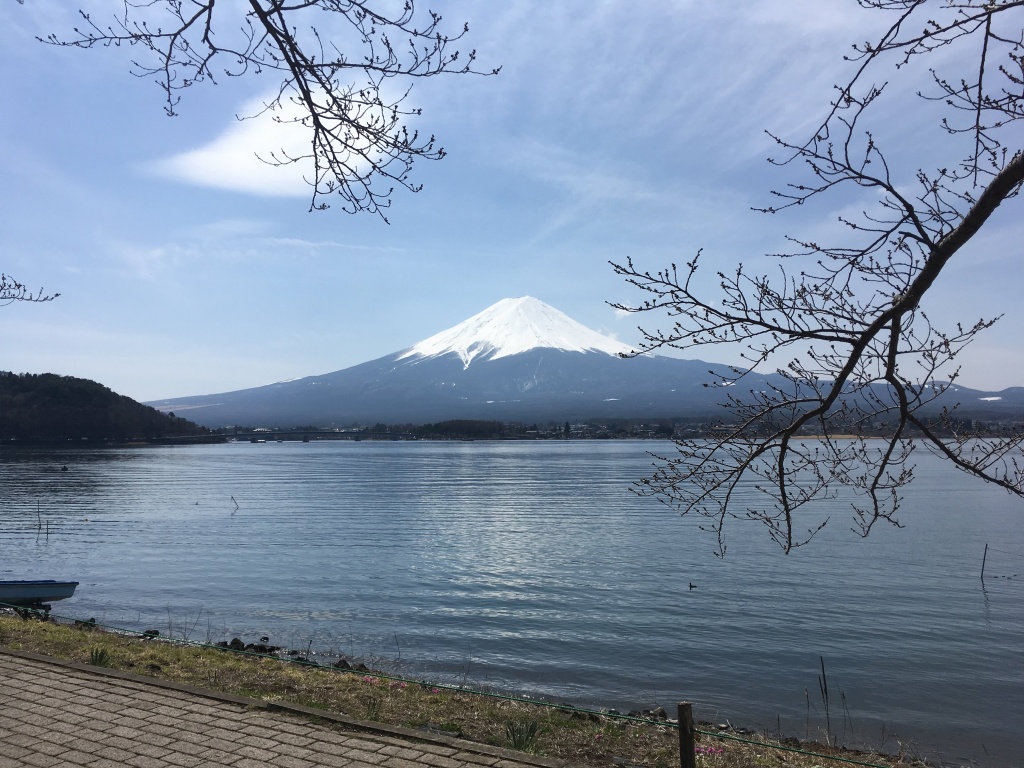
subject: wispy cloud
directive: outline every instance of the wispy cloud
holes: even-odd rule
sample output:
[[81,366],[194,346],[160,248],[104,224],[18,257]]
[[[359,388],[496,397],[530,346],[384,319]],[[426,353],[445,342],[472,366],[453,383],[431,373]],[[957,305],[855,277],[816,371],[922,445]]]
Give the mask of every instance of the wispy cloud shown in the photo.
[[152,171],[165,177],[192,184],[264,196],[297,197],[309,195],[311,190],[307,179],[312,179],[312,160],[304,160],[284,165],[273,165],[272,157],[299,157],[310,154],[311,130],[293,119],[300,115],[298,107],[287,101],[276,111],[265,110],[264,105],[270,97],[253,99],[242,106],[238,113],[240,117],[217,137],[205,145],[153,163],[149,166]]
[[138,279],[150,282],[162,281],[169,273],[177,270],[185,264],[202,257],[202,252],[192,246],[185,246],[178,244],[168,244],[155,246],[121,242],[113,242],[110,251],[121,264],[123,269]]

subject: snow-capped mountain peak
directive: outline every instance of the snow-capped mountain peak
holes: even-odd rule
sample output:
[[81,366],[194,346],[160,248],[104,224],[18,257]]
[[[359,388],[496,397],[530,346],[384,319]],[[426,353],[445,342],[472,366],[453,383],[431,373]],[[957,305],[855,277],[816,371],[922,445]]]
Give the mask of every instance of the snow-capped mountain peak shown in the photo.
[[570,318],[560,311],[533,297],[526,297],[504,299],[465,321],[418,343],[399,354],[398,359],[417,358],[431,358],[453,353],[458,355],[467,369],[476,358],[492,360],[525,352],[539,347],[578,352],[601,352],[612,356],[633,351],[631,347],[594,331]]

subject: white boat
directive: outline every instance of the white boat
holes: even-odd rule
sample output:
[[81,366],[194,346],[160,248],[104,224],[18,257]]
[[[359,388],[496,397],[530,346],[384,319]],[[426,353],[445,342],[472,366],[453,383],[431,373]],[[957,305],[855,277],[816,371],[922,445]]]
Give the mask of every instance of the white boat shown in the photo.
[[21,580],[19,581],[0,581],[0,604],[23,606],[36,606],[72,597],[79,582],[71,581],[41,580]]

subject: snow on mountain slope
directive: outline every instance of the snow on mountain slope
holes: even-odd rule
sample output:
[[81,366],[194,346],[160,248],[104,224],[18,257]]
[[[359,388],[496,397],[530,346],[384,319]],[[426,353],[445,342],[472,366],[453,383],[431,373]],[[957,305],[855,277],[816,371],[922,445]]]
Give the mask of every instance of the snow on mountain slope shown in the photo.
[[548,348],[579,352],[601,352],[612,356],[633,351],[629,346],[602,335],[573,320],[560,311],[535,298],[526,297],[504,299],[458,325],[422,341],[400,353],[396,359],[400,360],[412,358],[411,362],[453,353],[458,355],[467,369],[476,358],[491,360],[518,354],[537,348]]

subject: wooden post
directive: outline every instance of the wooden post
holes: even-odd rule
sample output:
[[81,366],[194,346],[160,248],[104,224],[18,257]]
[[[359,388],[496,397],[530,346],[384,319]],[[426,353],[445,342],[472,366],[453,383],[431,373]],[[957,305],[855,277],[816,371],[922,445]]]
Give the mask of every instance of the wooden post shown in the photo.
[[986,543],[983,555],[983,561],[981,569],[981,581],[984,582],[984,573],[987,556],[988,544]]
[[692,714],[692,705],[688,702],[679,702],[678,707],[678,723],[680,750],[680,768],[696,768],[695,739],[695,732]]

